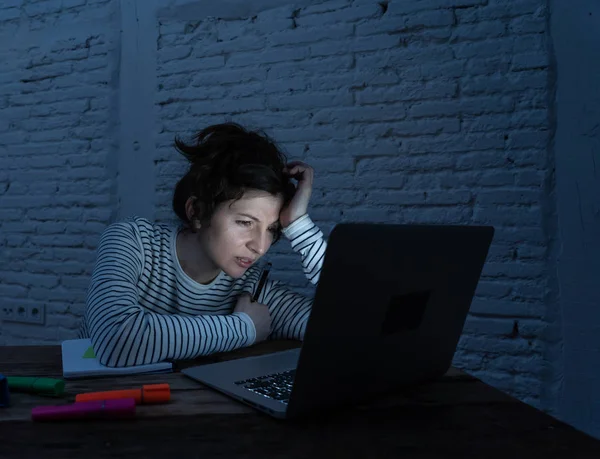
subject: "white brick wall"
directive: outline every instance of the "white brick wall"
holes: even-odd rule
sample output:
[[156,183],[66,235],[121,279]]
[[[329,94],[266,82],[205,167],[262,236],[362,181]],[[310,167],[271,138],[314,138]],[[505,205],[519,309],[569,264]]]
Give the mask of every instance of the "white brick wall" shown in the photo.
[[[550,140],[546,2],[542,0],[394,0],[387,2],[346,0],[261,9],[260,2],[245,4],[242,17],[229,10],[227,20],[220,20],[199,2],[188,9],[163,2],[155,18],[158,40],[139,44],[154,53],[157,82],[152,116],[155,148],[153,156],[156,219],[173,220],[170,204],[172,190],[185,165],[171,147],[174,135],[186,135],[211,123],[232,120],[268,131],[292,156],[312,163],[317,173],[311,214],[327,234],[336,222],[352,220],[412,223],[431,222],[493,224],[498,230],[455,363],[534,405],[552,409],[554,366],[544,358],[546,348],[557,340],[556,323],[545,320],[556,308],[546,257],[552,235],[546,230],[555,210],[545,197],[553,185],[549,172],[553,165],[547,147]],[[47,328],[3,325],[3,341],[56,340],[70,332],[80,311],[97,237],[115,210],[110,150],[116,139],[111,136],[111,70],[110,41],[103,33],[91,37],[82,30],[69,41],[45,42],[36,47],[2,46],[0,149],[0,200],[2,259],[0,297],[4,301],[45,301],[48,306]],[[9,24],[29,24],[34,33],[65,12],[67,2],[12,2],[0,9],[0,19]],[[312,293],[285,241],[270,254],[280,278],[307,293]],[[93,20],[112,3],[74,1],[72,10],[82,20]],[[104,30],[118,29],[118,19],[106,20]]]
[[[290,12],[288,6],[224,22],[209,17],[182,19],[160,18],[158,49],[158,84],[156,113],[160,128],[157,143],[157,218],[170,219],[170,192],[182,165],[170,147],[173,136],[226,118],[267,129],[292,156],[306,160],[316,168],[316,185],[311,214],[327,232],[338,221],[351,220],[493,224],[498,230],[455,363],[535,405],[540,405],[549,287],[545,258],[549,239],[543,228],[554,210],[541,199],[548,190],[548,61],[545,1],[426,0],[422,1],[390,1],[386,7],[371,1],[328,2]],[[274,248],[273,258],[278,268],[298,264],[284,245]],[[279,276],[301,289],[310,290],[298,267]]]
[[[0,248],[0,300],[2,307],[43,306],[45,310],[45,326],[3,322],[0,333],[0,343],[54,342],[73,336],[81,314],[98,235],[109,221],[114,204],[111,171],[107,168],[110,143],[111,122],[109,110],[111,90],[110,36],[105,32],[108,22],[94,28],[85,27],[87,22],[107,15],[109,3],[94,1],[13,1],[0,5],[0,56]],[[63,28],[64,21],[74,21],[80,27]]]

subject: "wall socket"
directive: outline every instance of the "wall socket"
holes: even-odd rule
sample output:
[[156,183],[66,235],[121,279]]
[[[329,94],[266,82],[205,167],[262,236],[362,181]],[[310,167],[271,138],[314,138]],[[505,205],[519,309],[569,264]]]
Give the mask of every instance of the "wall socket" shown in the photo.
[[44,324],[45,320],[45,309],[44,305],[32,305],[12,306],[0,305],[0,320],[23,323],[38,324]]

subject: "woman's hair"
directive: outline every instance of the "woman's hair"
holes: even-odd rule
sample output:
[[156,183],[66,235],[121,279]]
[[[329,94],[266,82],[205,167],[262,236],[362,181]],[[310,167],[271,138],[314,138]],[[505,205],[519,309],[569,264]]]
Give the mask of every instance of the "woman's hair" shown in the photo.
[[[194,219],[199,219],[203,225],[208,225],[217,206],[222,202],[240,199],[246,190],[260,190],[275,195],[282,195],[285,205],[293,198],[295,187],[283,170],[287,162],[285,155],[266,134],[247,130],[236,123],[229,122],[210,126],[193,135],[193,143],[187,144],[175,137],[175,148],[189,160],[190,164],[189,170],[178,182],[175,188],[173,198],[173,210],[182,221],[191,226],[191,222],[186,213],[185,204],[189,197],[195,197],[194,206]],[[280,238],[280,229],[275,235],[274,242]]]

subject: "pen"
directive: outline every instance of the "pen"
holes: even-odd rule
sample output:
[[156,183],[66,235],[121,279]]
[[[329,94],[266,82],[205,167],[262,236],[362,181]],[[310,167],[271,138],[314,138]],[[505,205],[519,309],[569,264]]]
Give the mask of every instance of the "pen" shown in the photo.
[[253,296],[251,300],[252,302],[256,302],[257,301],[266,281],[268,275],[271,267],[271,263],[267,263],[262,273],[257,287]]

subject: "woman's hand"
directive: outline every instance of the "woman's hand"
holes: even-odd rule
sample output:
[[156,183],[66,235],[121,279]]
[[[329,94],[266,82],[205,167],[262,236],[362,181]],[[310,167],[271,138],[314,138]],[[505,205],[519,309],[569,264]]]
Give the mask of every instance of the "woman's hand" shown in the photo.
[[266,340],[272,331],[272,322],[269,310],[266,305],[251,301],[251,296],[247,292],[239,296],[237,300],[234,312],[242,312],[247,314],[253,322],[255,327],[256,333],[255,343],[261,342]]
[[291,161],[284,169],[284,173],[297,180],[298,182],[294,196],[287,206],[282,209],[280,213],[280,223],[284,229],[299,218],[307,213],[308,205],[312,192],[314,173],[313,168],[307,164],[300,161]]

